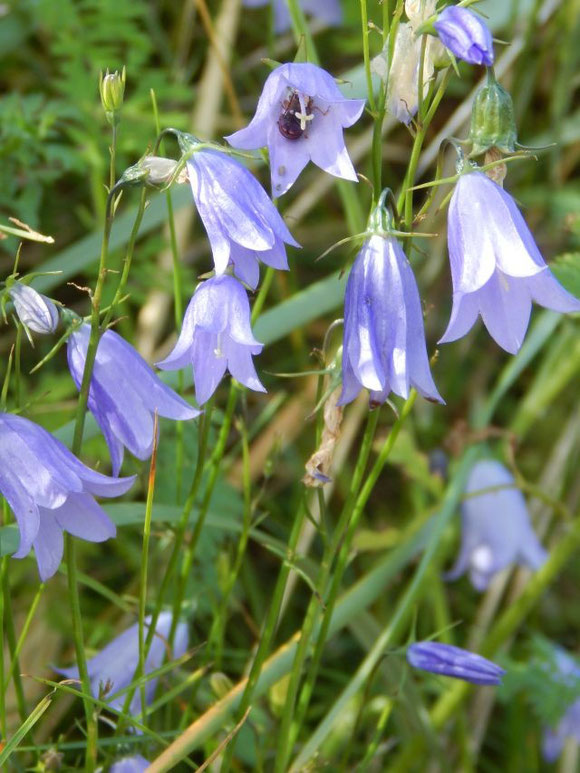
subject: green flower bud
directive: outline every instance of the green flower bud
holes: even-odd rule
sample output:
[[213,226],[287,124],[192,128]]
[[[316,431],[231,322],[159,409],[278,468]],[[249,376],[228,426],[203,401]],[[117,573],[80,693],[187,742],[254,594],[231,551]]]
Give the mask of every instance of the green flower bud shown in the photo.
[[472,109],[471,125],[469,139],[472,144],[471,156],[476,156],[487,151],[492,147],[496,147],[505,154],[514,153],[517,138],[512,99],[510,95],[496,80],[492,69],[488,68],[486,85],[479,89],[475,96]]
[[218,699],[222,698],[233,689],[234,685],[227,675],[221,672],[214,672],[209,679],[210,686],[214,694]]
[[109,123],[114,124],[118,123],[120,119],[120,113],[123,103],[126,78],[126,71],[124,66],[121,74],[117,70],[113,73],[106,72],[104,76],[101,72],[99,87],[102,105]]

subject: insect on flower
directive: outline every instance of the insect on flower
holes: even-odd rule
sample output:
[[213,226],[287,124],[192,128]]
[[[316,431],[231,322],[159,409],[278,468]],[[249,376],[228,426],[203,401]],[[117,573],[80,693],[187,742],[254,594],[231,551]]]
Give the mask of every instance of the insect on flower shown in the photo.
[[314,117],[311,111],[312,103],[312,98],[308,98],[303,106],[298,92],[294,89],[288,99],[283,102],[283,109],[278,120],[278,127],[280,132],[286,139],[293,140],[299,139],[304,133],[307,127],[307,123],[313,119]]

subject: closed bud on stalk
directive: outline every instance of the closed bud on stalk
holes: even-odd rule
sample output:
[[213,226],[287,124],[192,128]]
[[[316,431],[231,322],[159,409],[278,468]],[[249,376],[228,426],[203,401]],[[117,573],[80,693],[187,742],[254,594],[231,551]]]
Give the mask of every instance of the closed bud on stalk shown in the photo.
[[120,112],[123,105],[125,85],[126,81],[126,71],[124,66],[120,74],[118,71],[111,73],[107,71],[104,76],[101,72],[99,87],[102,105],[108,121],[111,125],[119,123],[120,117]]
[[16,282],[10,288],[9,293],[13,303],[15,312],[25,328],[40,334],[49,334],[54,332],[58,326],[59,316],[58,311],[54,303],[48,298],[27,285]]
[[209,679],[210,686],[214,694],[218,699],[222,698],[233,689],[233,683],[229,677],[222,672],[214,672]]
[[514,116],[513,103],[511,96],[497,81],[491,68],[487,70],[487,82],[476,94],[473,103],[469,139],[472,144],[471,156],[477,156],[496,146],[503,154],[514,153],[517,140],[517,133]]
[[[170,182],[177,169],[178,162],[172,159],[156,156],[147,156],[140,161],[140,167],[146,171],[148,175],[146,179],[147,184],[154,186],[163,185]],[[187,181],[187,173],[185,169],[176,177],[176,182],[183,183]]]

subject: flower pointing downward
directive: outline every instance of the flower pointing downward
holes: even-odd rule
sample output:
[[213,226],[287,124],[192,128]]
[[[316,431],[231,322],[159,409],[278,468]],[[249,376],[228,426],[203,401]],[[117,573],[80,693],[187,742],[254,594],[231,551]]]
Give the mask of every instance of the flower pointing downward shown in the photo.
[[530,317],[532,301],[559,312],[580,311],[580,301],[561,287],[545,263],[523,218],[512,197],[482,172],[470,172],[460,176],[450,202],[448,217],[448,244],[453,286],[453,304],[450,322],[439,343],[454,341],[467,334],[480,314],[490,334],[502,348],[514,355],[522,345]]
[[197,400],[200,405],[206,402],[214,392],[227,369],[239,382],[256,391],[266,392],[259,380],[251,357],[260,353],[264,346],[253,337],[250,322],[250,307],[246,292],[241,284],[228,274],[214,277],[199,284],[186,310],[180,335],[172,352],[162,361],[157,364],[160,369],[175,370],[192,365]]

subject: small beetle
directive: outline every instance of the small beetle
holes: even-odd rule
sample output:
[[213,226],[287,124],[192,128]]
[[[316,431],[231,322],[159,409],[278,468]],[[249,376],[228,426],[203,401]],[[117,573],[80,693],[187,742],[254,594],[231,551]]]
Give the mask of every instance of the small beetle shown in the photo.
[[288,99],[282,105],[283,109],[278,120],[278,127],[280,132],[286,139],[293,140],[297,140],[303,135],[306,128],[307,122],[313,118],[311,112],[312,98],[308,97],[305,107],[305,115],[302,114],[300,100],[297,91],[293,91]]

